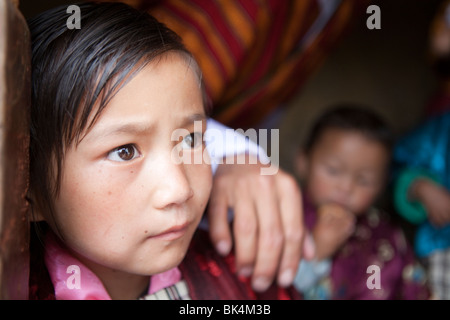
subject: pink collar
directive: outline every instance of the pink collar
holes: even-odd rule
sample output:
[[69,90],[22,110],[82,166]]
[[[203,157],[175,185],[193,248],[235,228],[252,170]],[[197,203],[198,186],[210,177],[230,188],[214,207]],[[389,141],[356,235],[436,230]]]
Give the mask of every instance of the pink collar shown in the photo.
[[[57,300],[111,300],[110,296],[97,276],[68,252],[53,233],[49,232],[45,241],[46,248],[45,253],[45,263],[55,290],[55,296]],[[181,273],[177,267],[153,276],[151,278],[148,294],[152,294],[164,288],[171,286],[181,279]]]

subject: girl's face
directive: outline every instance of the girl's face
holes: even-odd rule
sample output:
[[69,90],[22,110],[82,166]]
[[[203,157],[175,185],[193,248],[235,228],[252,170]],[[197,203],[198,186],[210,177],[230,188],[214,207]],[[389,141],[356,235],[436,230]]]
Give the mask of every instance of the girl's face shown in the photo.
[[308,156],[307,187],[307,191],[315,206],[331,203],[340,205],[357,215],[364,213],[374,202],[384,183],[388,161],[388,154],[382,145],[367,138],[356,132],[337,129],[327,129],[319,139]]
[[[59,197],[55,201],[56,220],[53,229],[58,232],[66,244],[79,259],[99,275],[110,272],[139,275],[151,275],[165,271],[179,264],[184,256],[205,208],[210,194],[212,180],[211,167],[203,161],[197,165],[174,161],[174,150],[184,158],[207,156],[200,131],[194,132],[194,121],[202,120],[202,131],[206,130],[206,123],[199,80],[184,58],[176,54],[169,54],[158,61],[150,63],[116,94],[95,124],[77,146],[72,145],[66,152],[63,164],[63,175]],[[184,129],[185,138],[173,142],[172,133],[177,129]]]

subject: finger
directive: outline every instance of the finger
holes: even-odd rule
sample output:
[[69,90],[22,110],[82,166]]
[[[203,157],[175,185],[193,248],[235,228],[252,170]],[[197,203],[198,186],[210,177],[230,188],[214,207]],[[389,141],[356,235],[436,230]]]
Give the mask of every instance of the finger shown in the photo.
[[450,221],[450,201],[447,201],[445,213],[445,223],[449,223]]
[[433,212],[435,213],[429,215],[429,219],[431,223],[432,224],[437,227],[440,227],[441,225],[441,219],[438,213],[437,212]]
[[275,180],[272,176],[261,176],[258,180],[258,188],[252,189],[255,191],[252,196],[256,199],[256,211],[258,222],[258,248],[252,281],[253,288],[257,291],[265,291],[273,281],[276,276],[283,248],[284,235],[280,215]]
[[244,194],[241,193],[240,197],[237,198],[234,208],[233,234],[234,234],[235,249],[236,265],[238,272],[241,276],[248,277],[252,274],[257,252],[257,238],[258,228],[254,205],[252,199]]
[[427,207],[426,205],[429,221],[434,225],[438,227],[441,225],[441,214],[439,211],[439,209],[436,209],[435,206],[429,205]]
[[218,188],[214,186],[211,193],[210,201],[208,207],[207,216],[208,214],[209,231],[211,240],[219,254],[225,256],[230,252],[232,245],[232,238],[230,229],[230,225],[228,221],[228,210],[229,204],[227,195]]
[[442,210],[438,210],[437,217],[437,221],[439,226],[443,226],[445,223],[445,212]]
[[[302,254],[303,243],[305,235],[305,230],[303,222],[303,216],[302,195],[295,179],[291,177],[285,177],[277,180],[277,188],[279,197],[280,205],[281,220],[284,233],[284,245],[278,275],[278,284],[284,288],[292,284],[299,265]],[[306,253],[313,256],[314,252],[307,252],[314,249],[308,247]]]

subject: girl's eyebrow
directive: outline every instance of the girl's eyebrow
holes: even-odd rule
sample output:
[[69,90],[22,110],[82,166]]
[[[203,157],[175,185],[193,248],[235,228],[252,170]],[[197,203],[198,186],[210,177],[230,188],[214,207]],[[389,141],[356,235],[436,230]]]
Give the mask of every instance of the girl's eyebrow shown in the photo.
[[[136,121],[137,122],[122,123],[117,125],[107,126],[103,129],[101,129],[96,132],[92,131],[87,137],[87,140],[96,139],[103,139],[112,136],[116,136],[122,134],[139,135],[143,135],[148,133],[152,131],[154,125],[146,122],[142,122]],[[207,119],[206,114],[196,113],[182,118],[180,122],[179,127],[185,127],[192,124],[196,121],[203,121]]]
[[203,113],[195,113],[184,118],[180,126],[183,127],[193,124],[196,121],[203,121],[207,119],[207,116]]
[[103,139],[112,136],[116,136],[122,134],[142,135],[143,134],[151,131],[153,127],[152,125],[142,122],[132,122],[128,123],[124,123],[116,125],[109,126],[105,126],[105,129],[100,129],[96,131],[92,131],[86,136],[87,140],[91,140]]

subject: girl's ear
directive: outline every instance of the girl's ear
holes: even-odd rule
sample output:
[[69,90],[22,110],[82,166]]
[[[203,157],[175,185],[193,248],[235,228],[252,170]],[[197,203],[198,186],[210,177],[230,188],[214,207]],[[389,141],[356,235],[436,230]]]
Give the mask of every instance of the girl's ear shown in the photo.
[[306,178],[308,170],[308,158],[304,151],[303,150],[299,150],[296,155],[295,160],[295,172],[301,181],[304,181]]

